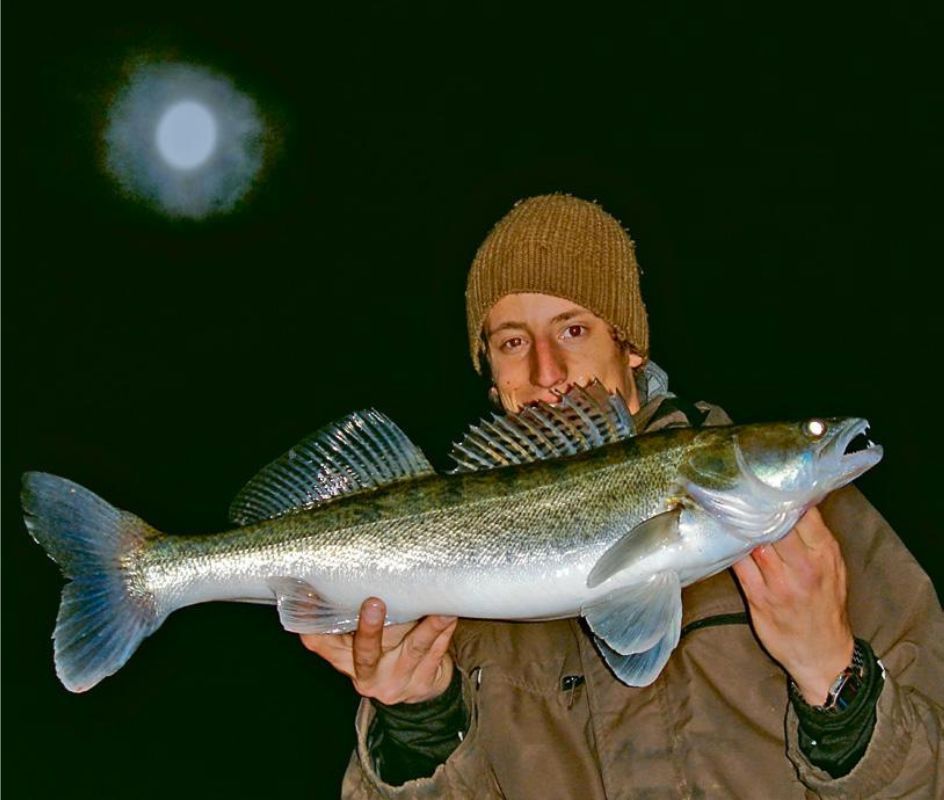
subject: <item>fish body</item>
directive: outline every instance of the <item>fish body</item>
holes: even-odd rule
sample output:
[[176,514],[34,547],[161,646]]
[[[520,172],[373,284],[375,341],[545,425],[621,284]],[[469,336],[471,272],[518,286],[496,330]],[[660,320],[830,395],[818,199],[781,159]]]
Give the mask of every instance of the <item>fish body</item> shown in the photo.
[[317,588],[320,596],[338,606],[355,609],[371,594],[384,598],[392,623],[434,613],[501,619],[577,616],[582,603],[610,589],[588,590],[585,579],[601,555],[628,530],[662,510],[676,462],[694,431],[683,429],[658,436],[658,444],[647,436],[556,462],[539,462],[484,472],[428,476],[409,483],[398,483],[363,496],[341,497],[318,508],[210,536],[160,537],[139,552],[134,567],[142,586],[161,598],[168,611],[200,601],[249,599],[273,603],[272,575],[294,576]]
[[644,685],[655,679],[678,640],[681,615],[680,588],[722,570],[759,545],[783,537],[810,506],[881,459],[878,445],[847,455],[846,446],[867,424],[856,419],[673,430],[635,437],[622,401],[575,390],[558,407],[542,406],[474,428],[456,450],[457,473],[438,476],[395,425],[375,412],[360,412],[317,433],[266,468],[240,493],[230,513],[241,527],[207,536],[166,536],[70,481],[41,473],[26,473],[23,499],[28,528],[68,576],[55,634],[57,671],[67,688],[82,692],[122,666],[140,641],[176,609],[204,601],[235,600],[277,604],[283,627],[301,633],[338,633],[356,628],[360,604],[370,595],[384,598],[390,623],[412,620],[431,613],[491,619],[532,620],[585,615],[607,664],[628,684]]

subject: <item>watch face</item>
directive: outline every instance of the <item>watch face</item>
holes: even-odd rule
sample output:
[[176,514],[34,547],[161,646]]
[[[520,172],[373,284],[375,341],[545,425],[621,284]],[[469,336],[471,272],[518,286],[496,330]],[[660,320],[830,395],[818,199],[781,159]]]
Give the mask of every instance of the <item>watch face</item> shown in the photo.
[[861,677],[854,673],[849,675],[847,679],[838,691],[833,708],[838,712],[842,712],[852,704],[860,691],[863,685]]

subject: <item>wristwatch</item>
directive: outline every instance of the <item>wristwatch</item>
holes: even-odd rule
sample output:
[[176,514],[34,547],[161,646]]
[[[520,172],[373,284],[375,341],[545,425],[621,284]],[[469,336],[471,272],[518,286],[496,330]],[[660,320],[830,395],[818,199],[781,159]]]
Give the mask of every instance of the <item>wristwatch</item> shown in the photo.
[[817,710],[836,713],[844,711],[854,700],[864,685],[865,671],[865,655],[860,645],[856,641],[851,664],[840,673],[831,685],[827,693],[826,701],[821,706],[814,706]]
[[820,705],[809,705],[795,684],[791,679],[790,686],[792,696],[816,711],[837,714],[842,712],[851,705],[864,686],[866,673],[865,652],[857,640],[854,646],[852,662],[839,674],[829,687],[825,702]]

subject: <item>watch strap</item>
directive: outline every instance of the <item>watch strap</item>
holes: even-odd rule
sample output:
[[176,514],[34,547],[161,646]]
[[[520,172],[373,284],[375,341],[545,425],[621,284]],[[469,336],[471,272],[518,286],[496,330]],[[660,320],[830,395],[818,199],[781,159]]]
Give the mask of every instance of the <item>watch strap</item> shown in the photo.
[[866,641],[857,639],[856,644],[861,649],[863,661],[863,686],[844,709],[823,710],[806,702],[797,688],[790,687],[791,703],[799,721],[799,745],[801,751],[811,764],[824,770],[835,778],[846,774],[854,768],[866,750],[875,725],[877,704],[884,685],[884,669]]

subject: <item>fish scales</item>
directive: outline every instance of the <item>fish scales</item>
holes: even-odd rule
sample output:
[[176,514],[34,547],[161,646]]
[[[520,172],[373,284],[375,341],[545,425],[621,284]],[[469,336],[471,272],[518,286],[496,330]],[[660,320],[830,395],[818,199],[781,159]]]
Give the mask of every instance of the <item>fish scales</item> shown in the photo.
[[[425,478],[412,484],[395,484],[365,496],[344,496],[317,508],[219,534],[161,537],[141,552],[135,567],[140,587],[153,595],[161,608],[214,600],[238,599],[273,602],[267,581],[274,573],[304,577],[328,600],[353,603],[351,585],[360,599],[372,593],[383,595],[393,617],[409,617],[418,582],[429,581],[427,591],[445,593],[443,608],[465,603],[486,574],[523,591],[555,572],[561,575],[594,558],[643,518],[664,509],[666,495],[692,431],[682,429],[660,437],[660,441],[634,440],[562,461],[533,463],[490,472]],[[546,596],[524,614],[544,614]],[[481,611],[492,611],[493,602],[487,602]],[[509,609],[509,617],[520,616],[521,611]]]
[[583,615],[604,661],[629,686],[643,686],[653,682],[680,640],[681,588],[730,566],[760,544],[774,542],[788,533],[806,510],[880,461],[883,450],[869,440],[866,449],[846,452],[852,441],[869,428],[866,420],[850,418],[664,431],[633,438],[634,424],[621,398],[575,388],[554,406],[540,405],[473,429],[452,451],[459,467],[454,475],[434,475],[428,461],[390,420],[375,411],[357,412],[316,432],[263,469],[236,497],[229,513],[240,528],[207,536],[167,536],[67,479],[39,472],[24,474],[23,503],[27,528],[67,576],[54,637],[56,672],[70,691],[85,691],[120,668],[143,640],[175,609],[212,599],[276,603],[283,628],[298,633],[338,633],[355,628],[362,601],[372,594],[385,600],[389,622],[409,621],[431,613],[495,619],[545,619]]

